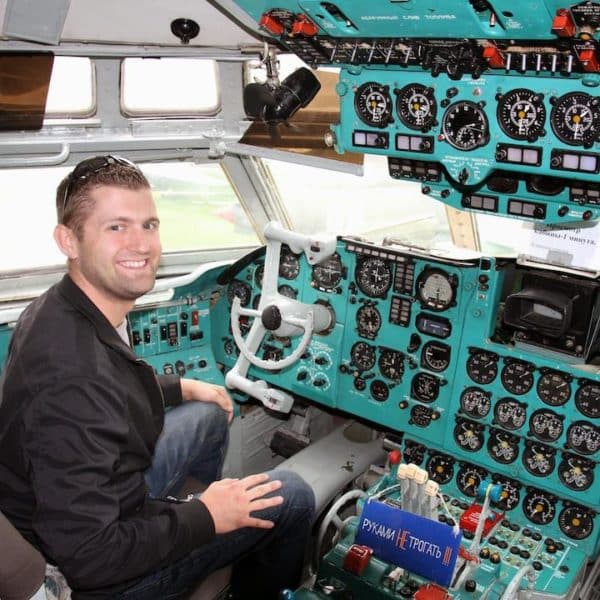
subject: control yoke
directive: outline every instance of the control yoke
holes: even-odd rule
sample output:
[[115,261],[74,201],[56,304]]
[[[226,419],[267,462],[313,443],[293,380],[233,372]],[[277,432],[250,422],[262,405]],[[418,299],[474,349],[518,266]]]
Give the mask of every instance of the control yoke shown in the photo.
[[[264,233],[267,243],[262,289],[259,305],[256,309],[243,308],[238,297],[234,298],[231,311],[231,328],[235,342],[240,352],[237,362],[227,374],[225,379],[227,387],[239,390],[259,400],[268,408],[282,412],[290,412],[294,398],[283,391],[269,388],[265,381],[252,381],[245,376],[251,364],[266,370],[279,370],[289,366],[299,359],[309,345],[313,332],[322,332],[331,326],[331,313],[326,307],[319,304],[308,304],[283,296],[278,290],[280,253],[282,243],[287,244],[292,252],[299,254],[303,252],[309,265],[319,264],[335,253],[336,237],[328,234],[308,236],[286,230],[278,222],[270,222],[265,226]],[[279,360],[260,359],[256,353],[262,342],[264,335],[268,332],[279,337],[301,337],[296,349],[286,357]],[[253,322],[246,337],[242,336],[239,321],[240,317],[252,318]]]

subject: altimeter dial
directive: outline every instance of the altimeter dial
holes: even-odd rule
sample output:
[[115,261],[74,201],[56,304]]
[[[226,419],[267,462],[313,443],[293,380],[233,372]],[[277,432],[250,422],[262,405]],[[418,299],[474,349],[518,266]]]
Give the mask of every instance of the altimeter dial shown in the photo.
[[375,82],[366,82],[359,87],[356,91],[354,104],[356,113],[361,120],[366,124],[372,127],[384,128],[393,121],[392,114],[392,101],[389,92],[388,86],[381,85]]
[[600,98],[581,92],[573,92],[551,100],[554,105],[552,109],[550,119],[553,131],[558,138],[566,144],[590,147],[600,132]]

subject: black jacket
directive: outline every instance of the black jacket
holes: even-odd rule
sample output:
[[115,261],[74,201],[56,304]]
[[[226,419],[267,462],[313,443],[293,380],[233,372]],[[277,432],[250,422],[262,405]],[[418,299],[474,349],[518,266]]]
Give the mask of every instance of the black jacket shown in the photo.
[[164,406],[182,403],[178,376],[156,376],[152,368],[136,357],[104,316],[67,275],[63,280],[29,305],[20,318],[12,336],[0,408],[0,509],[30,542],[63,571],[75,593],[74,598],[98,598],[132,584],[136,579],[187,554],[193,548],[214,538],[214,522],[202,502],[176,503],[148,498],[143,473],[149,467],[155,444],[163,425]]

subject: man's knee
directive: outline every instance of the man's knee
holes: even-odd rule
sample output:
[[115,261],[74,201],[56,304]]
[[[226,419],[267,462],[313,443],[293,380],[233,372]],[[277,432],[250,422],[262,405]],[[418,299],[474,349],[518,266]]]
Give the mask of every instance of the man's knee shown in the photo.
[[213,403],[193,401],[183,403],[172,411],[177,414],[176,418],[181,429],[186,433],[195,437],[199,437],[212,438],[216,440],[225,441],[228,435],[228,422],[227,413],[220,407]]
[[284,500],[283,509],[297,513],[298,517],[303,517],[312,524],[314,518],[315,508],[315,497],[312,489],[301,476],[292,471],[284,470],[275,470],[270,473],[271,478],[280,480],[282,483],[282,488],[275,493],[283,496]]

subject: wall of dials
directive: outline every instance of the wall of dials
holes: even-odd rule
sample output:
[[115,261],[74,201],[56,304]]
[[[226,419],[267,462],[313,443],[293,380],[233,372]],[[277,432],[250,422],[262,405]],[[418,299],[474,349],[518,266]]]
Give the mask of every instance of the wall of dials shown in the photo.
[[[597,551],[600,535],[596,514],[600,509],[600,482],[596,468],[600,450],[600,379],[554,353],[491,341],[504,288],[514,274],[515,264],[487,259],[472,261],[446,261],[341,239],[335,256],[314,268],[284,247],[279,266],[280,293],[308,303],[320,302],[330,307],[336,322],[329,332],[315,336],[299,362],[277,373],[251,368],[249,374],[300,396],[363,418],[403,435],[405,460],[421,464],[446,492],[463,501],[471,501],[482,478],[492,479],[503,486],[502,500],[495,506],[530,530],[574,544],[589,556]],[[238,356],[227,322],[232,299],[236,294],[246,306],[258,305],[263,266],[259,259],[240,271],[212,312],[213,344],[217,361],[230,369]],[[290,352],[295,342],[267,335],[258,353],[263,358],[278,359]]]
[[[468,207],[486,212],[559,222],[575,210],[579,218],[592,218],[600,202],[598,175],[600,171],[600,100],[596,78],[551,77],[543,73],[525,78],[487,72],[477,79],[467,76],[457,81],[444,74],[438,76],[399,70],[372,70],[350,67],[342,70],[337,88],[341,103],[341,120],[335,128],[338,150],[374,153],[389,156],[392,177],[419,180],[442,187],[446,179],[451,181],[436,197],[461,208]],[[479,193],[471,195],[475,188]]]

